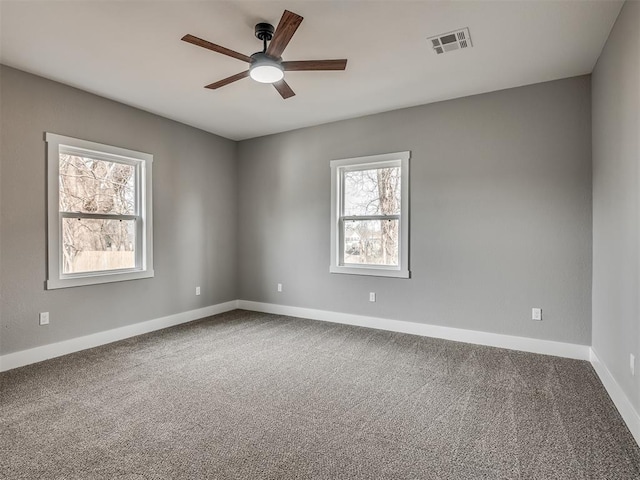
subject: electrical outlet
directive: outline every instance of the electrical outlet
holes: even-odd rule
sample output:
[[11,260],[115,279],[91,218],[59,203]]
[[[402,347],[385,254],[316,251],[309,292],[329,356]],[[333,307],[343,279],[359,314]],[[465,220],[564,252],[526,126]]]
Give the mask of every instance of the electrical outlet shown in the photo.
[[200,286],[196,286],[195,292],[196,296],[199,296],[201,294],[201,290]]
[[630,354],[630,371],[632,376],[636,375],[635,374],[635,356],[632,354]]
[[41,312],[39,315],[39,324],[42,325],[48,325],[49,323],[49,312]]
[[532,308],[532,320],[537,321],[541,321],[542,319],[542,309],[540,308]]
[[282,288],[283,288],[281,283],[278,283],[277,286],[277,290],[278,292],[282,292]]
[[372,302],[376,302],[376,293],[374,292],[370,292],[369,295],[369,301]]

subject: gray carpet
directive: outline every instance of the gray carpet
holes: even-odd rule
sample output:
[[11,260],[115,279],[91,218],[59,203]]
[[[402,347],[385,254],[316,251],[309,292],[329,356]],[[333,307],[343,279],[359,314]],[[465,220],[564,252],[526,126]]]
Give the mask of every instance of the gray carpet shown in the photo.
[[226,314],[0,374],[0,478],[87,479],[529,479],[640,479],[640,451],[589,364],[584,362],[380,331],[236,310]]

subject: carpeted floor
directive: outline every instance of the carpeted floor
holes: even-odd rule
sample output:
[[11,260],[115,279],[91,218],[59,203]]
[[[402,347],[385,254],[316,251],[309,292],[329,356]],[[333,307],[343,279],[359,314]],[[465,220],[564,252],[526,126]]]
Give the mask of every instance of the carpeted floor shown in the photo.
[[14,479],[395,479],[640,479],[640,451],[589,364],[584,362],[380,331],[236,310],[226,314],[0,374],[0,478]]

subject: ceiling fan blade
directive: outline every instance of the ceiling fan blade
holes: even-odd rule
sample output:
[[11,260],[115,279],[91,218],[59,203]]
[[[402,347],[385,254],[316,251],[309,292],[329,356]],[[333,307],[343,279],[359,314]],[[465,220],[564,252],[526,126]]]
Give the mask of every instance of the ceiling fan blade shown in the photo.
[[205,88],[212,89],[216,89],[222,87],[231,83],[249,76],[249,70],[242,72],[226,78],[210,84],[205,86]]
[[286,99],[291,97],[295,95],[295,93],[291,88],[285,81],[284,79],[277,82],[273,83],[274,86],[278,92],[279,92],[283,99]]
[[319,60],[297,61],[283,61],[281,64],[285,71],[317,71],[340,70],[346,70],[347,59],[340,59],[338,60]]
[[181,40],[191,44],[205,48],[213,51],[219,53],[250,63],[251,62],[251,58],[243,54],[212,43],[208,41],[202,39],[189,34],[186,34]]
[[279,58],[304,18],[287,10],[285,10],[275,31],[275,33],[266,51],[266,54],[274,58]]

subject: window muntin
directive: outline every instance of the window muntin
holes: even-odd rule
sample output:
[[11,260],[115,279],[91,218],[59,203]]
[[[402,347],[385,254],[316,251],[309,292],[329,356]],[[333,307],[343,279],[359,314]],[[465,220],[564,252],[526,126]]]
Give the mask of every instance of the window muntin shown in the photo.
[[46,139],[48,144],[49,214],[49,270],[47,289],[152,277],[151,170],[153,157],[148,154],[48,133]]
[[408,277],[408,166],[409,152],[398,153],[332,161],[332,219],[331,272],[355,274],[400,277]]

